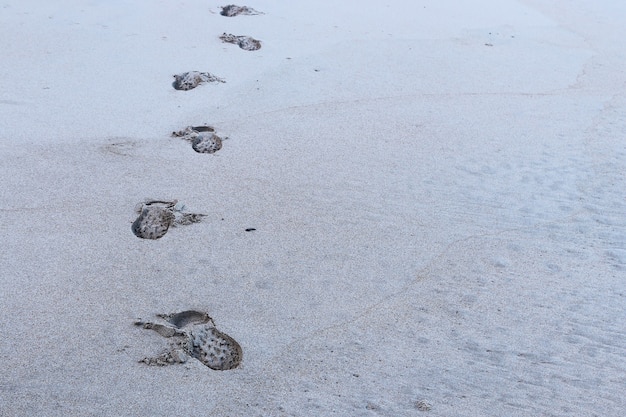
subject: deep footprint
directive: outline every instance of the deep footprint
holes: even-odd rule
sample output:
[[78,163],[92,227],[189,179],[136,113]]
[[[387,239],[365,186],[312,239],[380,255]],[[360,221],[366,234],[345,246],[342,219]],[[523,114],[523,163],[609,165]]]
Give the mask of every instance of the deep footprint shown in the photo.
[[130,228],[136,236],[143,239],[158,239],[164,236],[171,227],[179,225],[188,225],[194,223],[200,222],[205,215],[196,213],[190,213],[184,212],[185,208],[184,204],[180,203],[176,200],[170,201],[147,200],[136,205],[135,210],[139,215]]
[[249,51],[253,51],[257,50],[261,48],[261,42],[251,37],[247,36],[238,36],[231,34],[225,33],[219,37],[224,42],[238,45],[242,49]]
[[185,363],[190,358],[195,358],[211,369],[218,370],[228,370],[236,368],[240,365],[242,358],[242,350],[239,344],[231,337],[216,329],[213,319],[204,312],[191,310],[179,313],[164,315],[156,315],[164,321],[160,323],[137,321],[134,325],[141,326],[145,329],[151,329],[167,338],[173,338],[169,350],[156,357],[147,357],[139,361],[149,365],[162,366],[179,363]]
[[186,128],[176,132],[172,132],[172,136],[181,138],[190,142],[194,150],[199,153],[214,153],[222,148],[222,138],[218,136],[214,133],[214,128],[210,126],[189,126]]
[[222,11],[219,13],[223,16],[229,17],[233,17],[239,15],[259,15],[264,13],[255,10],[246,6],[226,5],[228,6],[222,6]]
[[209,73],[195,71],[191,71],[172,76],[176,79],[174,80],[173,87],[177,90],[182,90],[186,91],[194,88],[201,84],[208,82],[216,82],[225,83],[226,81]]

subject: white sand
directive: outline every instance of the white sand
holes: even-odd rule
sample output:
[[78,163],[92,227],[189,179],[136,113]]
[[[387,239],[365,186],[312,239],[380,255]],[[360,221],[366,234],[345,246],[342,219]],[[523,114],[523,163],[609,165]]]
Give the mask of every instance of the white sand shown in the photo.
[[[218,15],[223,2],[194,0],[89,1],[3,0],[0,4],[0,235],[3,241],[0,256],[0,416],[414,416],[622,416],[626,407],[626,140],[626,6],[616,1],[515,0],[357,2],[241,2],[266,14],[228,18]],[[215,372],[194,359],[182,365],[152,368],[137,361],[165,350],[168,340],[133,325],[134,320],[189,309],[205,311],[244,348],[241,368]],[[134,205],[147,197],[183,200],[191,211],[209,214],[203,223],[171,229],[160,241],[140,240],[130,230]],[[207,122],[229,138],[215,155],[196,154],[187,142],[168,136],[171,131]],[[181,92],[172,89],[172,75],[190,70],[207,71],[228,81]],[[263,48],[252,53],[218,41],[223,32],[260,38]]]

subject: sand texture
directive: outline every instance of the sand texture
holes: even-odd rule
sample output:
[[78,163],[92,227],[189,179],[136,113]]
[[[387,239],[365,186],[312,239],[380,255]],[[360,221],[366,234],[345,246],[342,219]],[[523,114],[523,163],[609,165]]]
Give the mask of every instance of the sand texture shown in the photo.
[[[0,361],[0,416],[391,416],[623,416],[626,408],[626,45],[626,4],[613,0],[340,1],[254,1],[223,12],[227,3],[215,1],[3,0],[0,4],[0,237]],[[241,36],[260,41],[256,50],[241,50]],[[183,90],[175,88],[176,76],[195,71]]]

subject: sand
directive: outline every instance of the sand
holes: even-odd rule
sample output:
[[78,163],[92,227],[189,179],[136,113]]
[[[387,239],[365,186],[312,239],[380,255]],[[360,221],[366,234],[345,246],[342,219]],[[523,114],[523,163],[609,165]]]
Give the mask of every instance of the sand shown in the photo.
[[[626,161],[625,6],[613,1],[503,1],[279,2],[261,0],[244,4],[264,14],[223,17],[218,1],[85,1],[4,0],[0,5],[0,217],[0,360],[0,415],[5,416],[495,416],[621,416],[626,406],[623,390],[626,385]],[[140,360],[167,352],[169,340],[134,324],[189,310],[209,314],[218,331],[240,344],[244,358],[236,370],[213,370],[194,358],[168,366],[148,366]],[[173,225],[158,239],[140,239],[131,230],[137,204],[148,198],[183,205],[187,213],[206,214],[197,224]],[[213,154],[194,152],[190,143],[170,135],[189,126],[211,125],[224,142]],[[207,82],[185,92],[173,89],[173,75],[189,71],[206,72],[226,82]],[[261,49],[248,51],[218,39],[224,33],[260,40]]]

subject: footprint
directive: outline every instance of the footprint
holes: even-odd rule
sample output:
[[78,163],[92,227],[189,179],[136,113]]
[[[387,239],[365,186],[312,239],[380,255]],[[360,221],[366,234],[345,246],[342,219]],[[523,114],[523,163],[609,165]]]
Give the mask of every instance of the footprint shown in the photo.
[[101,147],[104,152],[113,154],[121,156],[133,156],[133,150],[139,145],[134,141],[127,140],[124,138],[116,138],[110,143]]
[[209,73],[195,71],[187,72],[173,76],[175,79],[173,86],[176,90],[190,90],[205,82],[218,82],[225,83],[226,81]]
[[214,153],[222,148],[222,139],[214,133],[214,128],[210,126],[189,126],[186,128],[176,132],[172,132],[172,136],[181,138],[190,142],[194,150],[199,153]]
[[158,239],[164,236],[171,227],[179,225],[188,225],[194,223],[200,222],[205,215],[201,214],[184,212],[185,208],[184,204],[180,203],[176,200],[172,201],[168,201],[146,200],[145,202],[136,204],[135,210],[139,215],[130,228],[137,237],[145,239]]
[[432,409],[432,405],[428,402],[425,400],[419,400],[415,403],[415,407],[420,411],[429,411]]
[[226,5],[228,6],[222,6],[222,10],[220,13],[222,16],[231,17],[239,15],[259,15],[264,13],[255,10],[246,6]]
[[225,43],[229,43],[236,44],[242,49],[249,51],[253,51],[257,50],[261,48],[261,42],[251,37],[247,36],[238,36],[231,34],[225,33],[219,37]]
[[231,337],[216,329],[213,319],[204,312],[191,310],[178,313],[156,316],[164,321],[160,323],[145,322],[140,320],[134,323],[146,329],[151,329],[167,338],[173,338],[169,350],[156,357],[143,359],[139,361],[149,365],[163,366],[178,363],[185,363],[190,358],[195,358],[211,369],[218,370],[230,370],[239,366],[242,359],[242,350],[239,344]]

